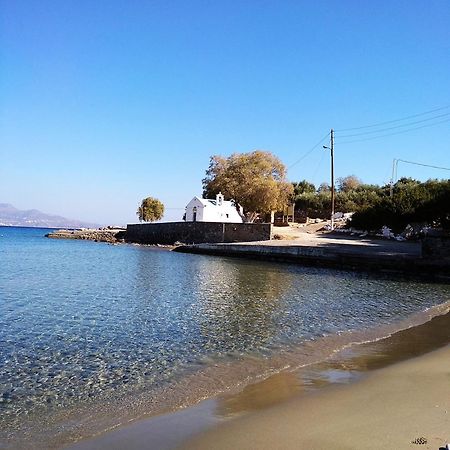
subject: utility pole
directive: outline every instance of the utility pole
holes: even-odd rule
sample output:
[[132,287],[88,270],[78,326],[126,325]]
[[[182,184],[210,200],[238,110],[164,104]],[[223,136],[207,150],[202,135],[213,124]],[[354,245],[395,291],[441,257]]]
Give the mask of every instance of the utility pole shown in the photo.
[[392,170],[392,174],[390,184],[390,197],[393,197],[393,188],[396,176],[396,167],[398,163],[397,164],[397,159],[394,158],[393,161]]
[[392,175],[390,183],[390,197],[394,196],[393,195],[393,188],[398,176],[398,163],[400,162],[419,166],[432,168],[434,169],[450,171],[450,168],[448,167],[437,166],[428,164],[421,163],[399,159],[393,159],[392,171]]
[[325,149],[329,149],[331,153],[331,230],[334,230],[334,212],[335,198],[334,175],[334,131],[335,130],[331,129],[330,134],[330,147],[324,146],[322,147]]
[[331,129],[330,136],[330,140],[331,162],[331,230],[334,230],[334,216],[335,196],[334,175],[334,131],[335,130]]

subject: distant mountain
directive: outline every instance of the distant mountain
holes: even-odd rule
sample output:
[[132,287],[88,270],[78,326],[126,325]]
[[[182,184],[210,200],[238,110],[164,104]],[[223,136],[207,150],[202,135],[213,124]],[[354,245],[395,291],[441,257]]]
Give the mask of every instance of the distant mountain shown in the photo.
[[0,203],[0,226],[13,226],[34,227],[57,228],[98,228],[99,224],[90,223],[77,220],[68,219],[60,216],[46,214],[36,209],[28,210],[19,210],[10,204]]

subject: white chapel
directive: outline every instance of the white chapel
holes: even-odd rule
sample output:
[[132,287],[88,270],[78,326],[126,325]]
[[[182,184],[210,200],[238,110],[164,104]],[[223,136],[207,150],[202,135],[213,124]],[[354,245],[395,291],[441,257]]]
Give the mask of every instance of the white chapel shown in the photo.
[[241,206],[236,204],[233,200],[227,201],[224,200],[224,196],[220,192],[217,195],[215,200],[211,199],[205,199],[195,196],[187,205],[184,220],[187,222],[216,222],[239,223],[243,223],[243,210]]

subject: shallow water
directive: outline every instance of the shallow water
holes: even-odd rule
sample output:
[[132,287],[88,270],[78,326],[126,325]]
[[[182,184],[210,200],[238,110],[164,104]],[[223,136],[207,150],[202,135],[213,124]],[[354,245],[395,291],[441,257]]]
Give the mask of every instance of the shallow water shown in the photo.
[[[125,245],[115,246],[90,242],[49,240],[43,236],[48,230],[0,227],[0,438],[3,442],[14,441],[20,433],[25,433],[24,424],[36,416],[42,418],[64,408],[76,409],[114,396],[144,391],[148,393],[220,364],[251,359],[261,367],[272,356],[307,343],[322,342],[331,348],[336,345],[335,337],[352,330],[356,332],[396,323],[450,299],[450,287],[446,285],[395,281],[342,271],[176,253],[151,248]],[[191,380],[191,389],[195,390],[195,376]]]

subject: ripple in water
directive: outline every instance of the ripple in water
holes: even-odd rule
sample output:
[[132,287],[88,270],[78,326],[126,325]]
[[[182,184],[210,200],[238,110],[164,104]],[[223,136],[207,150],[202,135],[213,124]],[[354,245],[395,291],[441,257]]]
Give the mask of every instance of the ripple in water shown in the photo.
[[170,381],[190,374],[203,364],[245,356],[266,357],[283,348],[337,333],[389,324],[450,299],[449,286],[368,278],[363,274],[176,253],[132,246],[112,246],[79,241],[56,241],[45,239],[43,230],[3,228],[0,243],[1,272],[0,280],[0,427],[10,438],[19,429],[23,417],[35,414],[44,414],[61,407],[81,405],[123,390],[155,389]]

